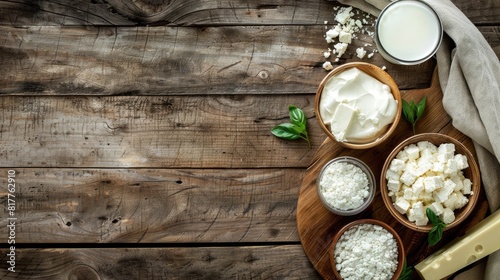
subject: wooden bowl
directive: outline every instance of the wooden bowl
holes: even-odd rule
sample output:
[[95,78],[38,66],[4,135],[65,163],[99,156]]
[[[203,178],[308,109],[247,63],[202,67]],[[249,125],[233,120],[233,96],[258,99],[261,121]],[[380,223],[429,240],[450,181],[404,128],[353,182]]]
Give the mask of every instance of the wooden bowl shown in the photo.
[[473,194],[468,196],[469,202],[463,207],[454,211],[455,215],[455,220],[447,225],[444,230],[450,229],[458,225],[470,215],[476,204],[480,193],[480,173],[479,168],[471,152],[459,141],[452,137],[443,134],[435,133],[424,133],[422,134],[415,135],[405,140],[396,147],[388,156],[383,166],[380,178],[380,192],[385,205],[393,217],[406,227],[419,232],[428,232],[432,229],[432,225],[430,222],[425,226],[417,226],[414,222],[410,222],[407,217],[396,210],[388,193],[386,174],[392,160],[403,148],[411,144],[416,144],[421,141],[428,141],[437,146],[443,143],[453,143],[455,146],[455,154],[466,155],[469,167],[463,170],[462,170],[465,177],[471,180],[472,184],[471,191],[472,189]]
[[360,220],[356,220],[346,225],[337,232],[334,236],[330,250],[329,257],[330,255],[330,264],[331,264],[335,279],[342,279],[339,272],[336,268],[335,249],[336,245],[340,238],[346,231],[354,226],[362,224],[371,224],[380,226],[386,230],[393,235],[396,241],[398,249],[398,253],[397,260],[398,264],[395,272],[392,278],[393,280],[398,279],[402,272],[404,265],[405,259],[404,248],[402,240],[395,230],[391,227],[385,223],[381,221],[373,219],[362,219]]
[[[363,62],[353,62],[341,65],[329,72],[321,82],[317,90],[315,100],[315,108],[316,116],[320,126],[329,138],[345,147],[353,149],[365,149],[373,147],[383,142],[394,132],[401,117],[402,105],[401,97],[399,89],[392,77],[386,72],[377,66]],[[397,111],[396,116],[393,122],[384,133],[375,139],[364,143],[344,142],[338,142],[328,126],[323,121],[319,109],[322,92],[327,81],[333,76],[341,72],[354,67],[362,71],[383,83],[388,85],[397,103]]]

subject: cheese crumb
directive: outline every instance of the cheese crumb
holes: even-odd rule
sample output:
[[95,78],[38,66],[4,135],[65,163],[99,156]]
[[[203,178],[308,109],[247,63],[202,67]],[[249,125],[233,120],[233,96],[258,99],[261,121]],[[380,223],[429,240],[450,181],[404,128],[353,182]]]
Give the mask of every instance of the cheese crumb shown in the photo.
[[363,47],[359,47],[361,48],[357,48],[356,51],[357,57],[361,59],[366,55],[366,52]]
[[323,63],[322,67],[326,70],[328,71],[333,69],[334,68],[332,64],[330,63],[332,62],[327,61]]
[[[369,25],[373,18],[368,14],[357,10],[354,14],[353,7],[349,6],[350,7],[340,7],[333,10],[337,11],[334,19],[336,24],[329,29],[325,27],[327,30],[324,37],[326,42],[329,44],[334,44],[335,52],[331,51],[329,56],[324,55],[325,58],[337,62],[347,50],[349,45],[353,43],[354,40],[358,39],[358,34],[367,34],[373,38],[374,33],[365,28],[373,28],[373,24]],[[368,58],[372,58],[376,51],[371,44],[365,43],[363,47],[357,49],[355,54],[359,59]],[[365,47],[370,47],[370,52],[367,56],[368,51]],[[325,25],[329,22],[328,21],[324,21]],[[331,55],[337,55],[334,57]]]

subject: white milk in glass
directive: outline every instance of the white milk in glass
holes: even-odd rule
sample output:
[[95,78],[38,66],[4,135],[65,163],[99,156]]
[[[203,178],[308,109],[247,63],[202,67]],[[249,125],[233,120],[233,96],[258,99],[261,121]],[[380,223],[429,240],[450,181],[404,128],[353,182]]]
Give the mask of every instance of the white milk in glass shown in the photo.
[[388,5],[381,13],[377,21],[376,28],[376,41],[380,52],[385,58],[391,62],[399,64],[417,64],[422,62],[433,56],[438,48],[442,38],[442,25],[438,16],[434,10],[426,4],[417,0],[400,0]]

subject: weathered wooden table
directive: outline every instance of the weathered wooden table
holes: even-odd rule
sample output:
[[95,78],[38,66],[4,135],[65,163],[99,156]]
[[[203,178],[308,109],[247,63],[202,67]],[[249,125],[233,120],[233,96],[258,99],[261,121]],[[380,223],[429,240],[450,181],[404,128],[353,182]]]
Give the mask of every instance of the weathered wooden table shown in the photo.
[[[314,97],[317,86],[325,75],[323,51],[330,47],[324,40],[325,28],[333,23],[335,2],[320,0],[290,1],[242,1],[50,0],[0,1],[0,166],[2,215],[0,221],[1,279],[252,279],[257,278],[316,279],[321,278],[303,251],[297,228],[296,213],[301,183],[315,153],[326,138],[315,118]],[[360,35],[339,62],[364,61],[385,67],[403,90],[429,87],[435,61],[409,67],[390,65],[377,54],[371,58],[358,59],[355,54],[355,48],[373,41],[368,35]],[[500,0],[452,0],[478,27],[500,57]],[[304,141],[285,141],[272,136],[269,129],[287,120],[289,103],[305,110],[312,147]],[[15,262],[15,272],[8,271],[12,258]],[[15,179],[15,189],[8,185],[8,178]]]

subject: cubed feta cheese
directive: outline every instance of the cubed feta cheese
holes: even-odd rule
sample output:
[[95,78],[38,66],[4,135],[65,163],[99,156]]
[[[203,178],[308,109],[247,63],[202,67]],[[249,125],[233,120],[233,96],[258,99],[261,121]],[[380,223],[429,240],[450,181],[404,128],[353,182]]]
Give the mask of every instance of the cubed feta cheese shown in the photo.
[[463,189],[464,185],[462,179],[461,180],[460,176],[456,175],[452,177],[451,176],[451,180],[455,183],[455,187],[454,190],[455,192],[460,191]]
[[448,224],[454,221],[455,219],[454,211],[452,209],[448,208],[444,208],[442,216],[442,221],[446,224]]
[[466,194],[471,194],[472,183],[470,179],[467,178],[462,181],[463,183],[463,194],[468,195]]
[[447,200],[443,202],[443,205],[447,208],[454,210],[455,210],[455,203],[457,200],[457,193],[452,193]]
[[446,201],[449,197],[452,192],[453,194],[454,189],[454,185],[455,185],[450,179],[446,180],[443,186],[443,187],[436,191],[434,197],[437,202],[442,203]]
[[441,188],[443,186],[443,182],[441,178],[438,176],[432,176],[430,177],[425,177],[424,179],[424,183],[425,191],[429,193],[431,193],[437,189]]
[[409,160],[415,160],[419,157],[419,153],[420,151],[417,145],[413,144],[411,144],[404,148],[404,149],[408,155]]
[[469,167],[467,159],[468,158],[464,155],[460,154],[456,154],[454,157],[457,167],[460,170],[467,169],[465,168]]
[[396,158],[402,160],[406,162],[408,159],[408,155],[404,149],[400,151],[396,156]]
[[415,222],[416,220],[415,216],[414,211],[411,207],[408,211],[407,217],[408,215],[408,220],[411,222]]
[[419,177],[414,183],[412,186],[414,195],[418,197],[420,193],[424,190],[424,182],[423,184],[424,179],[423,177]]
[[398,212],[402,214],[406,214],[410,206],[409,202],[402,197],[399,197],[394,204],[393,204],[395,208]]
[[454,144],[450,143],[442,143],[438,148],[438,161],[445,163],[450,159],[454,158],[455,147]]
[[447,174],[451,175],[456,174],[459,169],[458,169],[456,161],[455,162],[454,158],[452,158],[448,160],[445,165],[444,173]]
[[405,170],[401,176],[400,179],[403,184],[405,184],[409,186],[413,184],[417,178],[418,176],[411,171],[413,170]]
[[388,169],[386,173],[386,179],[391,179],[399,181],[400,178],[400,174],[398,173]]
[[396,172],[400,172],[404,171],[405,167],[405,161],[396,158],[392,160],[389,166],[389,170]]
[[424,174],[428,171],[432,169],[433,165],[431,156],[421,156],[421,157],[417,159],[417,167],[415,170],[417,175],[420,176]]
[[418,225],[427,225],[428,221],[425,211],[428,207],[447,223],[455,221],[454,210],[464,207],[469,201],[465,195],[472,194],[470,179],[465,178],[462,170],[468,167],[467,158],[460,154],[455,155],[455,144],[443,144],[438,147],[427,141],[421,141],[416,144],[408,145],[398,153],[390,164],[385,175],[388,181],[389,192],[395,207],[401,213],[405,212],[408,220]]
[[411,206],[414,212],[415,218],[417,220],[422,219],[426,216],[424,207],[422,202],[421,201],[417,201],[419,202],[416,202]]
[[433,202],[428,208],[429,208],[437,215],[441,215],[443,213],[444,209],[441,203],[437,202]]
[[403,190],[403,195],[404,199],[409,200],[413,199],[414,197],[413,191],[411,187],[406,186]]
[[454,208],[457,209],[459,209],[465,206],[468,202],[469,201],[467,197],[466,197],[460,193],[457,193],[457,198],[454,204]]
[[418,226],[426,226],[428,224],[428,220],[429,221],[427,216],[422,217],[424,218],[420,218],[415,220],[415,224]]
[[400,189],[400,184],[399,180],[389,179],[387,183],[388,190],[393,192],[395,193],[399,191]]
[[437,148],[435,145],[428,141],[421,141],[417,143],[418,148],[419,146],[420,151],[424,153],[425,154],[432,154],[437,152]]

